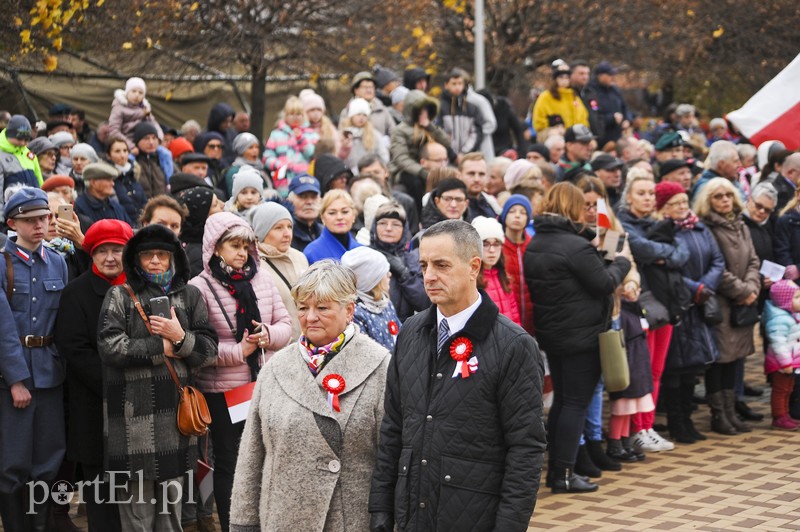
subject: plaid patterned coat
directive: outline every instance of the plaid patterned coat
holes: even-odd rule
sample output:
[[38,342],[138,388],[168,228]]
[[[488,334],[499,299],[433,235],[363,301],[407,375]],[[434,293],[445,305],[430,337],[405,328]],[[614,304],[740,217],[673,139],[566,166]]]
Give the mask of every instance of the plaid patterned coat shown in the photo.
[[[98,351],[103,363],[103,397],[105,450],[104,465],[107,471],[127,471],[134,475],[141,469],[144,480],[164,480],[183,476],[194,464],[195,438],[183,436],[177,429],[176,415],[178,402],[178,392],[165,364],[162,340],[160,336],[151,336],[124,286],[114,286],[108,291],[101,309],[98,338]],[[189,384],[191,370],[211,363],[217,354],[217,335],[208,322],[208,309],[198,289],[187,284],[189,274],[188,261],[172,231],[155,225],[142,230],[133,237],[125,249],[123,261],[129,284],[147,312],[150,298],[164,295],[162,289],[146,282],[135,270],[136,248],[145,241],[153,239],[174,241],[177,251],[173,257],[176,273],[167,295],[186,334],[186,339],[172,362],[182,384]]]

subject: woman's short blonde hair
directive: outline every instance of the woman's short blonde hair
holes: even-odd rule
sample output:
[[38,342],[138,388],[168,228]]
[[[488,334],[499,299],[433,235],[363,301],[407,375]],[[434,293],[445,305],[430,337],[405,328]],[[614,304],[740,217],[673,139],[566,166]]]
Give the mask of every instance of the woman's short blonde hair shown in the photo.
[[291,294],[296,303],[301,303],[312,297],[319,301],[331,301],[339,303],[343,306],[356,301],[357,297],[357,280],[354,272],[337,261],[330,259],[324,259],[313,264],[300,276],[291,289]]
[[731,181],[723,177],[716,177],[709,180],[706,184],[702,186],[695,199],[694,204],[694,211],[697,216],[701,218],[707,217],[713,210],[711,206],[711,196],[721,188],[733,194],[733,211],[737,214],[743,212],[744,206],[740,193],[736,188]]
[[344,200],[351,208],[355,209],[356,207],[355,202],[348,192],[341,189],[332,189],[325,193],[322,199],[321,210],[323,214],[332,203],[338,200]]

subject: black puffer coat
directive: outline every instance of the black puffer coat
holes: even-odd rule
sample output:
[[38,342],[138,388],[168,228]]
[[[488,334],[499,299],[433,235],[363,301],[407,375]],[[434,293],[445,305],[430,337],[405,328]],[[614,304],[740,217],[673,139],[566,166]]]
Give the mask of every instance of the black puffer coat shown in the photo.
[[613,303],[612,295],[632,266],[627,259],[621,256],[609,263],[605,262],[591,242],[595,235],[589,228],[579,234],[576,226],[564,217],[552,215],[535,217],[536,232],[523,257],[524,275],[536,310],[534,314],[537,339],[549,356],[568,356],[574,353],[599,352],[598,335],[609,328]]
[[536,342],[521,328],[502,315],[486,294],[481,292],[482,302],[463,329],[450,339],[469,338],[473,344],[473,355],[478,359],[478,370],[467,378],[453,377],[457,363],[449,356],[450,340],[443,347],[442,353],[437,359],[437,311],[435,306],[408,319],[400,332],[395,353],[390,362],[377,462],[371,488],[369,512],[393,512],[399,531],[526,531],[535,504],[545,445],[542,404],[543,362]]

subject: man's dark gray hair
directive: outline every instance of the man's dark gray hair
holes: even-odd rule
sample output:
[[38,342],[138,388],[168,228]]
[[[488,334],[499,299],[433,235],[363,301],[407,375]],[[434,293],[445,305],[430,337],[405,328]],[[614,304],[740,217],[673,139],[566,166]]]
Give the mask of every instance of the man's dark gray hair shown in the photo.
[[482,258],[483,245],[480,236],[475,228],[470,224],[462,220],[444,220],[433,225],[423,232],[420,241],[431,237],[445,235],[450,236],[454,241],[457,255],[463,262],[467,263],[474,257]]

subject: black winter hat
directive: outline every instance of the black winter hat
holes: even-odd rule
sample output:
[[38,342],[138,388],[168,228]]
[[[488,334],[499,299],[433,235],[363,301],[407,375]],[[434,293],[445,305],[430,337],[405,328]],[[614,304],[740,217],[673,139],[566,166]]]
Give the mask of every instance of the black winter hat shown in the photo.
[[353,173],[344,163],[341,159],[330,154],[324,154],[317,158],[314,164],[314,176],[319,180],[322,196],[328,191],[331,183],[336,177],[346,172],[348,181],[353,177]]
[[530,145],[527,149],[525,153],[534,152],[540,154],[548,163],[550,160],[550,152],[549,148],[545,145],[540,143],[535,143]]
[[6,138],[11,138],[19,140],[30,140],[32,136],[32,128],[29,120],[25,116],[17,114],[12,116],[9,121],[6,128]]
[[193,174],[181,172],[172,175],[170,179],[170,193],[176,197],[183,191],[190,188],[197,187],[204,187],[209,189],[213,188],[199,177]]
[[138,145],[139,142],[146,136],[151,134],[158,136],[158,129],[152,124],[148,122],[143,121],[138,124],[135,128],[133,137],[134,145]]

